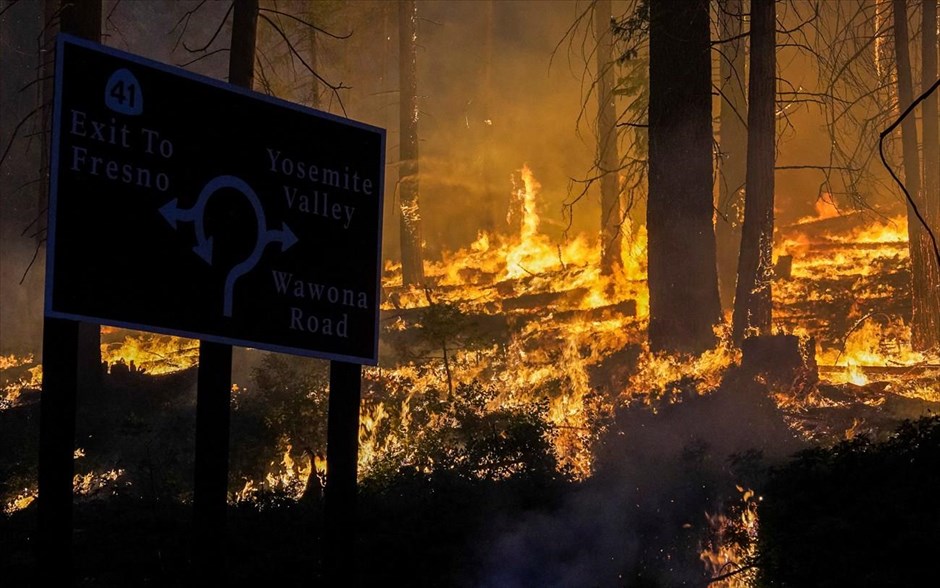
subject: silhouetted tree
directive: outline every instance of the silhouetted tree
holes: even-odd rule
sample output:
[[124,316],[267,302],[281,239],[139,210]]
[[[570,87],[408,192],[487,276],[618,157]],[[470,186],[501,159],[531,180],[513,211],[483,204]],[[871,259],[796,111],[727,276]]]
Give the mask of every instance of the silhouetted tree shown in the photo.
[[596,50],[598,113],[597,125],[598,153],[597,165],[601,178],[600,182],[601,198],[600,230],[601,250],[601,272],[609,275],[622,266],[621,247],[622,235],[620,226],[622,218],[618,171],[621,166],[617,151],[617,124],[614,63],[612,59],[612,50],[613,42],[610,0],[597,0],[594,9],[597,44]]
[[482,104],[482,144],[481,148],[482,158],[482,174],[484,205],[483,229],[490,232],[505,230],[506,224],[505,220],[506,210],[505,199],[500,200],[495,162],[493,156],[494,145],[493,98],[493,51],[494,29],[494,0],[484,0],[484,27],[482,80],[481,84]]
[[709,28],[709,4],[707,0],[676,1],[652,0],[650,6],[649,191],[647,213],[650,308],[649,340],[651,349],[658,351],[702,352],[714,343],[713,327],[720,319],[713,220],[711,94],[711,62]]
[[[924,216],[935,232],[940,229],[940,131],[938,125],[938,100],[935,92],[923,101],[923,196]],[[915,344],[923,349],[940,348],[940,269],[930,246],[929,235],[925,234],[920,239],[926,266],[926,310],[930,315],[920,322]],[[922,79],[921,88],[925,90],[933,85],[937,79],[938,72],[937,15],[937,0],[922,0]]]
[[[933,254],[932,244],[929,233],[924,229],[909,201],[908,206],[908,226],[909,248],[912,267],[912,345],[915,349],[924,350],[940,344],[940,275]],[[906,0],[893,0],[894,40],[897,68],[898,108],[902,113],[913,101],[913,86],[909,42]],[[916,122],[914,116],[909,116],[901,124],[904,181],[914,203],[922,215],[926,210],[926,199],[922,187]]]
[[720,156],[718,168],[718,198],[716,206],[717,216],[715,225],[719,284],[722,308],[732,309],[741,239],[741,226],[743,206],[743,191],[746,173],[747,149],[747,107],[745,94],[746,80],[745,38],[742,34],[743,12],[742,0],[718,0],[718,25],[719,41],[716,45],[719,63],[719,78],[717,87],[720,97]]
[[773,276],[772,254],[774,213],[775,109],[776,59],[775,34],[775,0],[751,0],[751,12],[747,163],[745,191],[745,210],[733,316],[733,338],[738,343],[751,329],[761,335],[769,333],[771,326],[772,304],[771,292]]
[[400,99],[400,147],[399,180],[401,248],[403,283],[416,285],[424,282],[421,221],[419,204],[418,125],[419,113],[417,95],[416,60],[417,48],[417,8],[414,0],[404,0],[399,3]]

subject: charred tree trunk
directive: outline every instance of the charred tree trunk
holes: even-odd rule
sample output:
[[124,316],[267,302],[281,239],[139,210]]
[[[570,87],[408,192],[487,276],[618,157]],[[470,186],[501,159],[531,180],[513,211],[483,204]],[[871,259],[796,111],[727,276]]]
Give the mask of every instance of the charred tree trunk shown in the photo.
[[418,111],[416,68],[417,24],[417,12],[415,0],[404,0],[399,3],[400,99],[400,150],[399,187],[401,214],[400,219],[400,233],[403,285],[418,285],[424,282],[421,221],[419,206],[418,125]]
[[612,57],[611,0],[597,0],[594,7],[595,15],[595,28],[597,36],[597,78],[598,116],[597,126],[598,148],[597,167],[600,175],[601,203],[600,233],[601,245],[601,273],[609,275],[622,268],[621,246],[622,238],[621,228],[622,216],[618,175],[619,161],[617,150],[617,122],[614,91],[615,81],[614,63]]
[[677,1],[651,0],[650,5],[649,192],[647,213],[650,308],[649,342],[653,351],[702,352],[716,341],[712,328],[720,319],[713,223],[711,93],[711,67],[708,0]]
[[733,339],[738,343],[751,331],[761,334],[770,334],[772,307],[771,293],[773,273],[772,254],[774,214],[775,108],[775,0],[751,0],[751,15],[747,163],[745,197],[745,211],[733,315]]
[[[923,228],[914,210],[908,202],[908,227],[909,247],[912,269],[912,346],[917,350],[925,350],[936,340],[938,327],[938,312],[935,300],[937,296],[937,285],[936,276],[930,276],[932,250],[929,235]],[[901,112],[913,102],[913,91],[906,4],[905,0],[893,0],[894,44],[897,67],[898,95],[898,107]],[[906,187],[918,209],[924,211],[924,196],[921,185],[917,130],[915,118],[910,115],[901,125],[904,178]]]
[[[923,195],[924,217],[935,233],[940,229],[940,130],[938,126],[938,98],[935,92],[923,102]],[[924,291],[927,297],[923,319],[915,344],[923,350],[940,348],[940,270],[935,256],[932,252],[930,236],[925,230],[920,240],[926,271]],[[927,89],[935,83],[938,73],[937,16],[937,0],[922,0],[922,88]]]
[[742,0],[719,0],[718,6],[719,32],[720,38],[728,41],[719,46],[720,132],[720,145],[721,157],[719,166],[717,216],[715,225],[720,296],[723,309],[732,309],[741,241],[741,227],[747,155],[747,106],[745,94],[746,76],[745,39],[741,37],[743,17]]

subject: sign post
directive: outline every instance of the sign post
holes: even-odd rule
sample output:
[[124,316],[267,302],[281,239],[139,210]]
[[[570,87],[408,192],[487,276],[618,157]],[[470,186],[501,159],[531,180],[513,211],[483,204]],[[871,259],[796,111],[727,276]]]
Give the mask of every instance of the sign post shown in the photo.
[[66,585],[71,582],[72,496],[74,466],[76,398],[78,383],[78,355],[79,323],[71,320],[45,318],[43,329],[43,378],[40,399],[40,434],[38,524],[38,555],[41,580],[48,585]]
[[198,580],[207,582],[224,580],[218,562],[224,562],[229,446],[232,352],[231,346],[202,340],[199,349],[199,367],[197,379],[195,461],[193,504],[194,532],[194,562]]
[[355,553],[359,415],[361,386],[361,365],[352,363],[331,361],[329,379],[329,401],[327,433],[327,460],[328,468],[326,486],[324,492],[325,527],[323,552],[325,573],[328,587],[348,585],[348,572],[354,569]]
[[[57,51],[45,313],[51,319],[79,320],[201,339],[200,357],[212,370],[200,369],[197,413],[227,414],[231,354],[223,348],[236,345],[331,359],[330,441],[331,469],[327,502],[348,515],[347,503],[354,506],[360,364],[377,364],[385,131],[279,100],[62,34]],[[212,417],[213,426],[197,435],[195,494],[197,528],[211,529],[225,512],[228,424]],[[345,422],[345,433],[334,441],[334,406]]]

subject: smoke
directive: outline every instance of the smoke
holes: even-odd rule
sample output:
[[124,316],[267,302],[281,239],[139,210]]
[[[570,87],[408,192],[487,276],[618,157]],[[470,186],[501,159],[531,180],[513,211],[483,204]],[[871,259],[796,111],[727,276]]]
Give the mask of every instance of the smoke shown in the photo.
[[[21,126],[0,170],[0,355],[38,353],[41,339],[42,295],[44,265],[42,251],[27,274],[38,244],[37,230],[45,224],[38,195],[40,185],[36,182],[39,166],[40,141],[33,134],[41,128],[36,116]],[[36,78],[38,59],[36,40],[39,33],[39,17],[33,22],[22,22],[29,12],[29,5],[38,3],[21,3],[10,8],[0,21],[3,61],[0,94],[3,98],[3,108],[0,112],[0,152],[6,149],[18,124],[35,108],[38,89],[21,90]]]
[[577,486],[555,511],[534,512],[492,524],[484,544],[485,575],[476,586],[488,588],[623,586],[703,586],[709,577],[698,556],[706,528],[705,512],[718,512],[724,501],[736,496],[735,484],[752,484],[756,478],[754,472],[734,462],[732,456],[761,456],[758,469],[751,458],[749,468],[758,470],[802,447],[783,421],[764,388],[731,372],[717,392],[653,412],[645,407],[623,409],[601,443],[594,475]]
[[[580,178],[589,170],[596,149],[590,136],[578,137],[576,126],[581,104],[579,71],[572,70],[567,58],[567,45],[562,45],[551,64],[556,47],[575,17],[575,3],[493,2],[491,61],[486,60],[487,28],[485,2],[423,2],[419,4],[419,92],[422,110],[419,125],[422,173],[421,200],[427,245],[430,253],[465,246],[475,238],[489,216],[504,224],[512,188],[511,175],[527,163],[543,186],[539,205],[548,227],[562,227],[562,202],[568,197],[569,178]],[[577,211],[575,233],[598,231],[597,205],[588,197]],[[397,128],[389,128],[389,162],[396,159]],[[561,230],[548,228],[553,238],[561,238]]]

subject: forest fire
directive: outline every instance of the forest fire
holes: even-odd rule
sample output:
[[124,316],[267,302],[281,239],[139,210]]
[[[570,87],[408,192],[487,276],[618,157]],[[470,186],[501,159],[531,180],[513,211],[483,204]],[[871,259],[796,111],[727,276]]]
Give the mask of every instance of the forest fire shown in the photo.
[[[539,395],[551,389],[546,417],[558,430],[556,449],[560,464],[583,477],[590,472],[589,438],[597,432],[597,425],[587,415],[586,399],[593,395],[588,370],[628,344],[639,343],[643,317],[649,310],[644,286],[645,238],[642,230],[623,239],[625,270],[616,276],[601,276],[596,264],[600,250],[583,235],[565,243],[554,243],[539,231],[539,192],[541,188],[530,167],[520,168],[512,201],[518,205],[518,233],[502,239],[483,233],[469,248],[443,255],[441,262],[427,264],[425,291],[400,286],[399,266],[386,267],[384,318],[387,323],[385,343],[392,348],[407,344],[424,344],[426,353],[439,355],[445,369],[407,367],[408,378],[418,390],[446,390],[481,379],[497,389],[488,409],[507,408],[540,401]],[[450,324],[433,325],[444,308],[453,312]],[[408,430],[408,420],[402,417],[401,430]],[[431,340],[420,340],[426,332]]]
[[[580,480],[592,475],[594,444],[618,407],[642,404],[654,410],[717,390],[728,369],[740,363],[740,353],[728,340],[727,326],[717,328],[718,346],[697,357],[650,353],[644,335],[648,304],[645,281],[645,232],[642,226],[623,240],[624,271],[604,277],[596,269],[599,250],[585,235],[557,244],[538,231],[539,185],[531,170],[524,166],[516,199],[523,204],[518,234],[507,238],[483,234],[467,249],[442,254],[442,261],[428,264],[426,289],[402,288],[397,265],[386,266],[382,365],[365,373],[366,391],[360,417],[359,477],[367,477],[388,461],[430,469],[449,465],[423,461],[415,452],[424,439],[455,426],[452,413],[414,419],[432,402],[480,381],[490,389],[478,410],[487,414],[544,404],[538,415],[546,422],[559,468]],[[903,313],[907,256],[904,218],[866,222],[860,214],[846,218],[823,214],[785,229],[776,248],[776,258],[790,256],[788,275],[778,276],[774,302],[779,328],[817,337],[816,360],[824,383],[866,386],[873,378],[894,383],[894,393],[936,402],[940,397],[937,387],[898,368],[929,369],[928,357],[910,351],[910,334]],[[104,329],[101,358],[112,371],[165,376],[197,365],[197,342],[172,337]],[[700,557],[714,578],[750,565],[757,534],[757,501],[752,491],[742,491],[741,505],[707,516],[710,538]],[[245,478],[230,502],[264,504],[264,496],[276,493],[297,501],[310,490],[321,493],[327,467],[322,453],[298,452],[285,436],[279,444],[280,456],[260,479]],[[123,469],[75,475],[75,492],[93,496],[120,483]],[[812,395],[799,401],[788,390],[779,390],[774,395],[782,410],[797,415],[808,406],[826,406],[826,401]],[[42,366],[34,366],[26,378],[4,384],[5,406],[14,405],[21,389],[38,387]],[[34,488],[7,499],[3,509],[7,515],[30,506],[37,494]],[[631,373],[614,370],[609,359],[627,349],[635,349],[635,370]],[[3,374],[34,365],[32,357],[4,357]],[[497,470],[480,470],[478,475],[508,477],[519,473],[522,463]],[[730,587],[745,586],[752,576],[742,572],[717,584]],[[844,436],[851,438],[865,419],[853,419]],[[883,398],[861,400],[877,408]]]
[[[680,402],[689,382],[697,395],[717,389],[727,368],[741,361],[722,328],[718,333],[719,344],[710,352],[690,358],[649,353],[643,336],[649,301],[645,286],[645,232],[642,226],[623,240],[624,271],[603,277],[596,268],[600,252],[585,235],[557,244],[539,231],[539,183],[526,165],[516,175],[519,186],[512,198],[521,205],[518,234],[503,239],[483,233],[469,248],[443,254],[440,262],[427,263],[428,286],[423,290],[401,287],[400,265],[386,265],[383,344],[387,357],[380,368],[368,372],[367,380],[387,390],[368,395],[362,409],[360,470],[365,476],[373,463],[390,454],[405,455],[425,423],[413,423],[411,406],[423,403],[422,395],[452,392],[457,386],[481,380],[494,389],[486,411],[546,401],[545,419],[555,428],[554,443],[559,464],[582,478],[591,472],[591,440],[599,434],[602,420],[617,404]],[[869,368],[924,367],[927,358],[911,350],[903,313],[907,267],[906,224],[902,217],[869,222],[861,215],[837,216],[825,210],[782,231],[775,257],[790,256],[788,275],[778,277],[775,300],[778,329],[815,336],[819,369],[826,382],[866,385],[871,373],[900,382],[906,374]],[[196,341],[104,328],[101,359],[109,366],[152,375],[170,374],[195,366],[199,357]],[[616,386],[614,395],[597,395],[591,373],[602,371],[609,357],[633,345],[638,354],[636,371]],[[267,488],[302,488],[309,476],[310,456],[301,457],[309,465],[296,467],[288,441],[282,458],[265,477]],[[6,405],[12,404],[23,387],[39,387],[40,367],[31,368],[28,379],[5,384]],[[922,384],[898,388],[916,396],[936,400],[940,392]],[[395,407],[386,407],[388,386],[409,389]],[[32,358],[6,357],[2,366],[5,372],[33,362]],[[249,480],[236,498],[247,499],[257,487]]]
[[[935,1],[561,0],[552,3],[426,0],[163,2],[110,3],[0,0],[0,38],[4,92],[0,294],[0,532],[1,574],[29,585],[63,553],[75,556],[62,585],[187,585],[194,574],[222,570],[239,584],[416,585],[524,588],[531,586],[748,586],[892,583],[907,585],[935,559],[940,420],[940,256],[933,241],[940,218],[936,115]],[[194,339],[128,330],[103,323],[199,337]],[[62,545],[45,548],[52,529]]]

